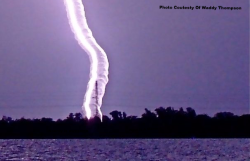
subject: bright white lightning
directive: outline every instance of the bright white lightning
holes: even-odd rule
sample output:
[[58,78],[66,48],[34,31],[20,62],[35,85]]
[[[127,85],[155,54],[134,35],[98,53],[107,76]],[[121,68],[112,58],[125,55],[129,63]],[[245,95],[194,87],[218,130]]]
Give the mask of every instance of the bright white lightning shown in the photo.
[[[90,79],[88,83],[87,89],[84,100],[83,107],[85,109],[86,115],[88,119],[92,117],[95,109],[97,108],[99,116],[102,120],[102,114],[100,108],[102,104],[102,99],[105,92],[105,88],[108,81],[108,73],[109,63],[106,54],[103,49],[99,46],[93,36],[91,31],[88,26],[83,5],[81,0],[64,0],[64,4],[65,4],[68,17],[71,28],[78,42],[82,48],[86,51],[89,56],[90,62]],[[98,87],[99,88],[95,89],[95,83],[98,83]],[[98,97],[98,102],[95,101]],[[96,89],[99,92],[95,92]],[[98,96],[95,94],[98,93]]]

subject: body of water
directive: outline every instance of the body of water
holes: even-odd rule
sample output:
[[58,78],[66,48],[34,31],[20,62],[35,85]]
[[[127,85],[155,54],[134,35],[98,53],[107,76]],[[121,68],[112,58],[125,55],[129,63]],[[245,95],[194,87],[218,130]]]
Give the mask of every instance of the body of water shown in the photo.
[[86,160],[101,161],[134,160],[171,161],[198,161],[202,160],[215,161],[250,161],[250,139],[63,139],[45,139],[43,140],[33,139],[31,140],[0,140],[0,160],[51,160],[88,161]]

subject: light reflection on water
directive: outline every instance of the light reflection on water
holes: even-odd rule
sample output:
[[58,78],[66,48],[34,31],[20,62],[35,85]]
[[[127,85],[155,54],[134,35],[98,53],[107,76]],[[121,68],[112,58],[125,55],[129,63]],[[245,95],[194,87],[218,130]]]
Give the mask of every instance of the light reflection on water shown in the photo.
[[162,160],[166,161],[179,160],[220,160],[250,160],[250,139],[81,139],[83,140],[75,139],[46,139],[42,140],[34,139],[28,140],[0,140],[0,156],[1,160],[98,160],[102,161],[109,160]]

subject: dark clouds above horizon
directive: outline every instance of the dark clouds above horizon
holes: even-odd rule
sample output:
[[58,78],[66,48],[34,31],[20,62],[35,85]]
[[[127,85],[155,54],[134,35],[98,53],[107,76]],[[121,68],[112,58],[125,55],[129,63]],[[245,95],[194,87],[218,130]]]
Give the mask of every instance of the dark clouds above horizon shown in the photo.
[[[249,113],[249,7],[248,1],[222,0],[215,1],[193,0],[186,1],[182,0],[150,0],[146,1],[140,0],[107,0],[103,1],[97,0],[83,0],[89,25],[97,41],[107,53],[110,63],[110,81],[107,86],[107,90],[104,97],[102,110],[106,115],[114,109],[126,112],[130,115],[139,115],[143,113],[145,108],[154,109],[160,106],[172,106],[176,108],[192,106],[199,113],[213,114],[222,111],[228,111],[237,114]],[[20,1],[8,0],[0,0],[0,114],[19,118],[23,116],[31,118],[42,117],[64,118],[71,112],[80,112],[89,76],[89,62],[88,57],[75,40],[69,26],[64,5],[62,0],[45,0],[41,1],[25,0]],[[169,6],[191,6],[201,5],[216,6],[220,5],[232,7],[237,6],[243,7],[241,11],[179,10],[159,10],[160,5]]]

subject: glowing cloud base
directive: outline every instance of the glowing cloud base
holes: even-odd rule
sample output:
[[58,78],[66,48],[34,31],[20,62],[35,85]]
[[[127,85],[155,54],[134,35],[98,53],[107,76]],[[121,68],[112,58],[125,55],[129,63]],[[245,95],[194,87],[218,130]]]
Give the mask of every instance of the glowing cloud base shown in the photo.
[[[91,30],[89,29],[85,15],[84,7],[81,0],[64,0],[65,5],[70,26],[74,34],[76,39],[81,47],[86,51],[89,56],[90,62],[90,79],[87,86],[87,90],[84,99],[83,105],[82,107],[85,111],[88,119],[94,116],[97,111],[100,118],[102,119],[102,113],[100,109],[105,91],[105,88],[108,81],[108,72],[109,64],[106,53],[104,51],[97,43],[92,34]],[[98,89],[97,87],[98,84]]]

